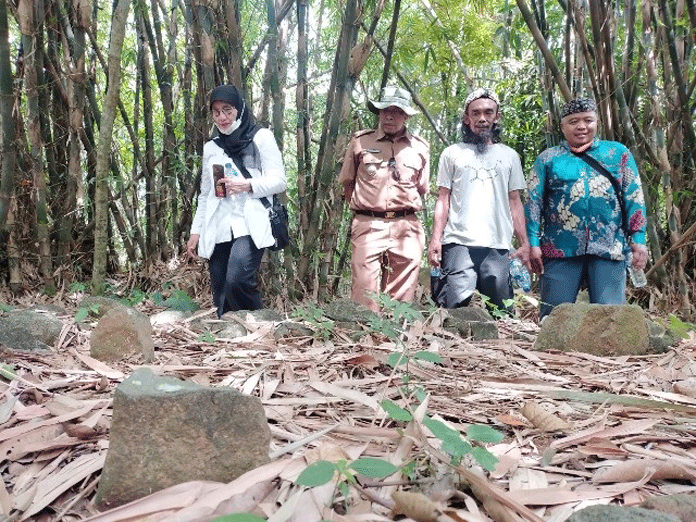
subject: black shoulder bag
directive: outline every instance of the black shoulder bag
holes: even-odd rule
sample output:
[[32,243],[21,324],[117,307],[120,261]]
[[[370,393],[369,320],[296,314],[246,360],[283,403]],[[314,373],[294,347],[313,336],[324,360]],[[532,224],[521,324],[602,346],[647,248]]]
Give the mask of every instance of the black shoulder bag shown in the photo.
[[604,176],[609,180],[613,187],[617,196],[621,213],[622,224],[622,228],[628,239],[630,235],[627,214],[622,187],[617,179],[611,175],[611,173],[594,158],[584,152],[582,153],[573,153],[579,158],[585,162],[598,172]]

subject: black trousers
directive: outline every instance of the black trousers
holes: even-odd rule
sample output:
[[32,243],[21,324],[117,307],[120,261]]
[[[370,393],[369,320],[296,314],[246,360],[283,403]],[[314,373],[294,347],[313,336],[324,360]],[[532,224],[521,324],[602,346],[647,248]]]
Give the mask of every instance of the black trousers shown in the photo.
[[209,270],[214,304],[217,308],[219,317],[228,311],[249,310],[255,310],[263,308],[262,298],[257,279],[264,249],[258,249],[249,235],[234,238],[231,242],[217,243],[209,260]]

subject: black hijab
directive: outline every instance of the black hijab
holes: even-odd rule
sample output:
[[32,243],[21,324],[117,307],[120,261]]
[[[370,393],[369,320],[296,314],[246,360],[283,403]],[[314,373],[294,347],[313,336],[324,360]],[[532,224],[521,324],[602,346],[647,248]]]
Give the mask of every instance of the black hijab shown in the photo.
[[262,127],[256,123],[255,119],[238,90],[234,85],[223,85],[217,87],[211,92],[210,99],[210,106],[211,110],[214,101],[222,101],[228,103],[236,108],[237,112],[237,120],[241,120],[241,124],[235,131],[228,135],[220,133],[218,137],[214,139],[215,143],[221,147],[229,157],[233,159],[238,166],[242,164],[241,153],[252,141],[255,134]]

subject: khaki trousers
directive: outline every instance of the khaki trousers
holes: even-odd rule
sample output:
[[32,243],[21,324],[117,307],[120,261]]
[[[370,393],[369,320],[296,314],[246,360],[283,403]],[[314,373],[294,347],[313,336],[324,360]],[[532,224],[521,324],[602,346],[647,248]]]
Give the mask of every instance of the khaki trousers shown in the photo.
[[425,241],[425,232],[416,214],[392,219],[384,219],[356,214],[353,219],[351,232],[352,254],[352,299],[374,311],[378,311],[379,307],[372,297],[380,292],[384,292],[394,299],[407,302],[413,300],[418,278]]

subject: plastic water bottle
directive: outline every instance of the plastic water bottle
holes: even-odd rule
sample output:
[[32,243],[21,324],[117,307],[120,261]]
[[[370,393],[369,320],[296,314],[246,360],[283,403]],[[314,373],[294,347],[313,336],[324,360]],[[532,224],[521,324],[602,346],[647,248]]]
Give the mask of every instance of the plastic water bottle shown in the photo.
[[513,279],[513,284],[525,292],[531,291],[531,276],[526,268],[518,258],[510,258],[510,273]]
[[237,175],[237,171],[233,167],[231,162],[227,162],[225,165],[224,170],[225,177],[232,177]]
[[645,273],[643,269],[638,269],[634,268],[632,264],[633,258],[633,254],[631,251],[627,256],[627,270],[631,283],[635,288],[639,288],[643,287],[647,285],[647,279]]

